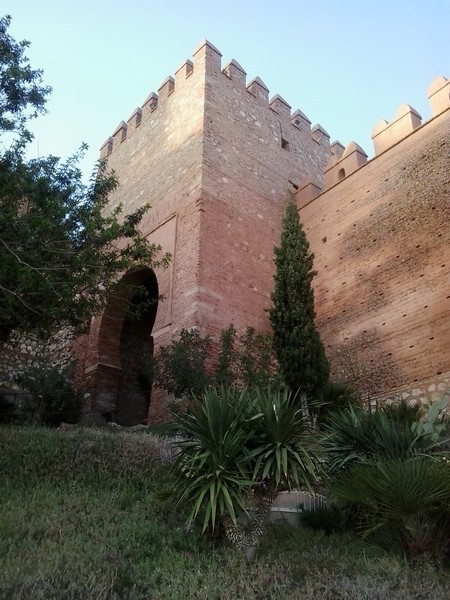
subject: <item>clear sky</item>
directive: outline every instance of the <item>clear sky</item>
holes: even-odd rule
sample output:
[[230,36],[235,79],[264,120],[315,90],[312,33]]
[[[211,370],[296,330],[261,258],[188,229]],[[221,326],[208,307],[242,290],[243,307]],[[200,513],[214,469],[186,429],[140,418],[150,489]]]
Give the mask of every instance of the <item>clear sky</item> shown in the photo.
[[54,88],[47,106],[49,114],[36,120],[32,128],[36,137],[30,149],[31,156],[51,154],[65,158],[85,142],[91,147],[81,166],[87,178],[98,156],[99,148],[121,120],[126,120],[135,108],[188,58],[200,41],[206,38],[222,52],[222,65],[234,57],[247,72],[247,81],[259,75],[273,95],[278,93],[295,109],[301,109],[314,124],[319,122],[331,136],[345,144],[355,140],[372,156],[371,129],[380,118],[391,119],[402,102],[410,104],[427,120],[430,116],[425,90],[438,74],[450,78],[450,0],[223,0],[1,0],[1,12],[12,16],[11,33],[16,40],[28,39],[31,43],[28,53],[32,66],[44,70],[45,82]]

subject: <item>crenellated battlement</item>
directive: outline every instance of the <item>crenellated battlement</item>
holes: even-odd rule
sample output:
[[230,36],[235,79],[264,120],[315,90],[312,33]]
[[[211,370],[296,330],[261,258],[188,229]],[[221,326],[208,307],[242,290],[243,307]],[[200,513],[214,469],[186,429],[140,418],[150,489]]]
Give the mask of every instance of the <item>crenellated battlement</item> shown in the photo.
[[422,117],[414,108],[407,104],[401,104],[390,123],[383,119],[376,124],[372,132],[372,139],[376,156],[396,143],[404,138],[411,133],[422,124]]
[[106,158],[119,146],[151,115],[172,98],[176,99],[178,93],[186,93],[187,80],[192,77],[193,86],[197,77],[205,77],[219,74],[226,77],[231,82],[245,90],[258,101],[265,103],[268,109],[277,115],[281,119],[296,128],[309,134],[312,140],[322,146],[329,148],[330,136],[320,124],[316,124],[311,129],[311,122],[301,110],[297,109],[292,112],[292,107],[281,95],[275,94],[270,98],[268,88],[259,76],[254,77],[247,84],[247,74],[244,68],[233,58],[222,67],[222,55],[218,49],[207,40],[203,40],[196,48],[193,53],[192,60],[186,59],[178,68],[173,76],[168,76],[157,89],[157,93],[152,91],[140,106],[135,109],[127,121],[121,121],[110,137],[105,141],[100,150],[100,158]]
[[[415,109],[408,104],[401,104],[390,122],[383,119],[376,123],[372,132],[372,138],[374,146],[375,155],[378,155],[396,144],[412,133],[422,125],[422,117]],[[427,94],[431,110],[432,119],[450,108],[450,82],[444,76],[437,76],[431,83],[428,89]]]
[[[368,157],[366,153],[356,142],[352,141],[345,147],[337,140],[330,145],[331,157],[324,171],[324,185],[322,189],[317,182],[312,182],[308,179],[304,180],[301,187],[296,194],[297,204],[300,209],[320,194],[337,184],[367,163]],[[401,104],[391,121],[381,120],[377,122],[372,131],[372,135],[375,157],[388,150],[410,135],[427,122],[423,123],[421,115],[412,107],[408,104]],[[438,116],[450,108],[450,81],[441,75],[433,80],[428,89],[427,94],[431,110],[431,120]],[[305,117],[299,110],[295,114],[296,125],[301,126]],[[315,126],[312,131],[313,135],[329,135],[325,132],[320,131],[321,127]]]
[[[222,68],[222,55],[218,49],[207,40],[202,40],[193,52],[192,60],[186,59],[178,68],[173,76],[168,76],[159,87],[156,93],[152,91],[141,105],[135,109],[127,121],[120,121],[113,133],[102,146],[100,152],[101,158],[106,158],[130,136],[146,119],[151,118],[172,101],[182,102],[184,94],[189,94],[189,86],[198,84],[199,77],[204,81],[223,76],[222,84],[228,80],[230,84],[239,88],[261,106],[263,105],[283,123],[283,142],[287,145],[284,135],[290,125],[310,137],[312,141],[329,151],[330,159],[323,172],[323,182],[304,180],[297,194],[299,206],[343,180],[367,163],[368,157],[365,151],[355,141],[351,141],[345,147],[337,140],[330,145],[330,137],[327,131],[319,124],[312,126],[308,117],[299,109],[292,110],[291,105],[279,94],[270,95],[269,88],[258,75],[247,81],[247,71],[234,59],[229,60]],[[372,131],[372,136],[375,157],[391,148],[422,126],[422,117],[410,104],[401,104],[390,121],[383,119],[377,122]],[[450,108],[450,81],[442,76],[438,76],[431,82],[427,93],[433,118]]]

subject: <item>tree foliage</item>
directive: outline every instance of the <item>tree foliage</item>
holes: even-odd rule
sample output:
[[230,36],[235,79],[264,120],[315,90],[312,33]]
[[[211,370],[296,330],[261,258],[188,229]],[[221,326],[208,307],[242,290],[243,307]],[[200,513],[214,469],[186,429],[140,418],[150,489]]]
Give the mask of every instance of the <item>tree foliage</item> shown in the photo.
[[232,385],[253,390],[261,387],[266,388],[268,384],[275,386],[279,383],[278,365],[273,350],[271,334],[256,331],[253,327],[248,326],[240,336],[235,328],[232,324],[220,332],[218,359],[214,377],[215,385]]
[[20,404],[20,412],[32,422],[49,425],[57,425],[62,421],[76,422],[78,415],[78,395],[73,384],[74,364],[70,363],[59,366],[52,366],[47,361],[41,360],[23,370],[16,378],[21,388],[27,392]]
[[26,134],[29,140],[29,134],[25,128],[27,120],[45,111],[45,101],[52,88],[43,84],[42,71],[32,69],[25,54],[25,50],[29,45],[28,41],[17,42],[7,33],[11,20],[10,16],[0,17],[0,132],[12,131],[21,134]]
[[309,249],[309,244],[300,222],[293,198],[289,198],[283,220],[280,246],[274,248],[276,270],[274,281],[274,290],[272,294],[272,306],[269,310],[269,316],[272,327],[274,348],[285,383],[294,391],[300,390],[314,396],[328,380],[329,366],[321,340],[315,324],[314,296],[312,282],[315,272],[313,268],[313,255]]
[[152,360],[154,384],[180,399],[193,395],[199,397],[209,387],[231,386],[252,389],[266,386],[270,383],[276,385],[279,379],[277,363],[273,353],[271,335],[258,332],[250,326],[239,336],[234,326],[231,325],[221,331],[217,356],[215,361],[213,340],[208,336],[203,336],[195,329],[182,329],[179,338],[172,341],[169,345],[161,347],[158,353]]
[[193,395],[197,396],[202,394],[207,386],[211,383],[211,379],[206,369],[206,361],[209,354],[211,341],[208,335],[203,337],[196,329],[182,329],[179,338],[172,341],[169,345],[161,347],[156,357],[152,357],[153,382],[155,386],[168,392],[179,399]]
[[43,111],[49,88],[42,85],[42,73],[38,70],[32,70],[24,53],[28,42],[15,42],[6,32],[10,21],[8,16],[0,21],[0,136],[11,130],[17,134],[16,141],[0,153],[0,339],[5,340],[14,329],[37,329],[42,332],[49,332],[66,325],[81,329],[88,327],[90,319],[114,292],[117,283],[125,272],[145,266],[151,268],[167,264],[168,255],[158,258],[160,249],[140,234],[138,227],[148,205],[124,217],[121,205],[108,214],[106,210],[109,195],[118,185],[114,175],[106,172],[104,164],[100,164],[89,185],[84,185],[77,165],[84,148],[65,162],[52,156],[27,161],[24,154],[30,135],[25,128],[27,119]]

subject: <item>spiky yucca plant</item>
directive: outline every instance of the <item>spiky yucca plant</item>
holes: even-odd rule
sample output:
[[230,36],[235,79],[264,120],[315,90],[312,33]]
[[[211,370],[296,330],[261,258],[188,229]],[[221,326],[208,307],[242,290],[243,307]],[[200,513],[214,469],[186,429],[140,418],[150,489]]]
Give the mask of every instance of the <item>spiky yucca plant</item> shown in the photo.
[[255,390],[255,400],[258,413],[254,418],[254,439],[252,443],[253,455],[255,460],[253,478],[267,484],[275,493],[282,482],[290,488],[294,486],[298,487],[304,485],[311,491],[314,480],[317,476],[318,468],[317,452],[318,446],[312,434],[312,429],[305,395],[294,395],[287,389],[273,391],[269,388],[263,390],[259,389]]
[[247,424],[248,398],[246,391],[222,388],[212,388],[206,391],[201,399],[192,398],[183,412],[174,414],[175,423],[179,426],[184,439],[180,444],[180,451],[170,472],[170,477],[173,488],[179,494],[177,502],[180,506],[187,505],[192,506],[188,520],[191,524],[201,513],[203,517],[203,532],[210,526],[213,531],[218,520],[226,516],[236,523],[238,513],[246,510],[244,499],[246,492],[252,484],[250,463],[251,459],[246,447],[248,429]]
[[193,398],[182,413],[173,415],[184,439],[169,476],[171,488],[178,494],[178,504],[191,506],[189,523],[202,518],[204,532],[208,527],[214,531],[218,523],[224,524],[232,540],[238,545],[244,545],[245,532],[249,533],[248,539],[258,539],[268,515],[268,508],[280,484],[312,486],[317,470],[314,446],[307,424],[302,404],[287,391],[259,391],[249,392],[232,388],[208,389],[201,399]]

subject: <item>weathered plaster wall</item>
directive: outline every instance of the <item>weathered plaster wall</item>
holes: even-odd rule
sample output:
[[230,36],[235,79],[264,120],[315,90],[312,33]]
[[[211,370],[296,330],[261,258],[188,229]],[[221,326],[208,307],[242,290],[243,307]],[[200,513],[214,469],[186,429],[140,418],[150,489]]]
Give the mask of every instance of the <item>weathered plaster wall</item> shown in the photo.
[[337,376],[359,377],[362,387],[379,394],[398,391],[396,398],[435,399],[449,389],[450,353],[450,267],[449,223],[450,179],[450,110],[446,110],[299,210],[300,216],[315,255],[315,267],[318,273],[314,283],[318,325]]

